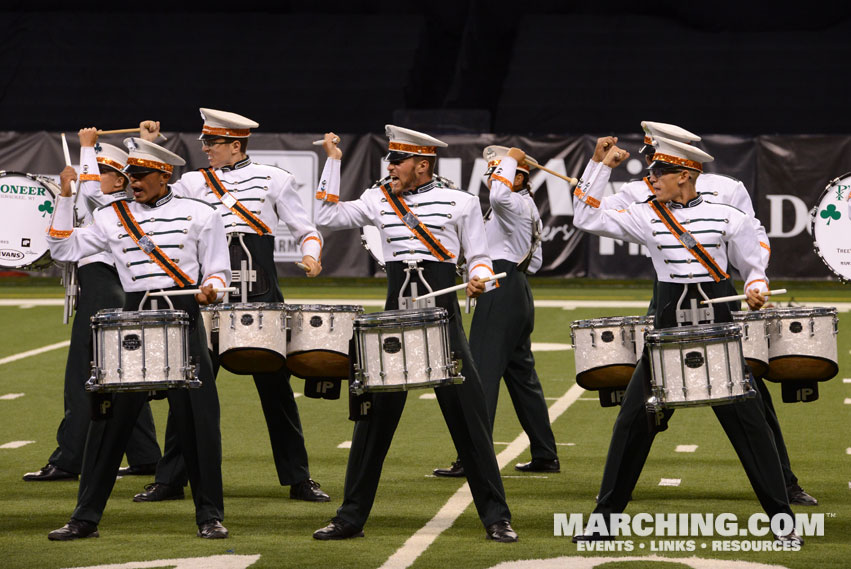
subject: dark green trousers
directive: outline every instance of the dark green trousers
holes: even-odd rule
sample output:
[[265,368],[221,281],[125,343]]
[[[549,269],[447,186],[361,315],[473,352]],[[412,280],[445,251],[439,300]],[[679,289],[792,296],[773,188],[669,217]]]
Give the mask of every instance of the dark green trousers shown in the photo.
[[[64,390],[64,416],[57,430],[56,439],[58,445],[47,461],[66,472],[81,473],[85,442],[91,418],[92,396],[85,389],[85,384],[91,375],[92,341],[91,317],[102,309],[118,308],[124,305],[124,294],[115,267],[98,262],[78,267],[77,278],[80,286],[77,301],[77,307],[72,326],[71,340],[65,369]],[[131,465],[143,465],[156,463],[161,457],[150,407],[146,404],[139,415],[126,446],[127,461]]]
[[[493,448],[492,438],[481,383],[463,329],[456,295],[450,294],[437,297],[436,304],[446,309],[449,315],[450,350],[461,356],[464,384],[434,388],[438,403],[459,456],[462,460],[478,514],[485,526],[511,517]],[[383,464],[405,404],[407,392],[372,393],[372,407],[367,420],[356,421],[347,469],[343,503],[337,511],[338,517],[357,527],[363,527],[366,523],[375,498]],[[455,268],[453,263],[423,262],[424,276],[434,290],[455,285]],[[397,297],[404,279],[402,262],[389,262],[386,266],[388,278],[388,295],[384,309],[391,310],[398,308]],[[418,292],[424,292],[421,284]]]
[[[196,511],[196,524],[213,519],[223,520],[224,513],[222,491],[221,458],[221,445],[218,396],[203,325],[195,298],[190,296],[176,296],[171,298],[175,309],[184,310],[190,315],[190,355],[200,368],[198,376],[203,385],[196,389],[175,388],[167,390],[167,398],[176,433],[187,469]],[[116,478],[116,472],[136,421],[148,398],[147,392],[128,392],[112,394],[112,416],[108,419],[92,422],[88,433],[77,503],[73,518],[99,523]],[[125,305],[125,310],[136,310],[143,293],[129,293]]]
[[530,451],[533,459],[552,460],[557,458],[556,444],[548,415],[548,409],[539,378],[536,372],[534,358],[531,348],[531,334],[534,328],[534,302],[526,274],[516,269],[516,263],[504,260],[493,260],[494,273],[507,272],[508,276],[499,281],[500,286],[478,298],[471,326],[469,346],[481,380],[492,433],[500,388],[500,379],[504,380],[518,418],[530,441]]

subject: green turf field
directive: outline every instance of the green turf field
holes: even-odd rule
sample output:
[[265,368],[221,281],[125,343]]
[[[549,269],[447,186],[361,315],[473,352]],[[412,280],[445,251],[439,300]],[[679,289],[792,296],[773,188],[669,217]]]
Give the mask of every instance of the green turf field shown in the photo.
[[[14,441],[34,441],[18,448],[0,448],[0,568],[130,567],[239,567],[266,568],[297,567],[348,568],[406,567],[423,568],[483,568],[592,567],[572,557],[596,557],[605,568],[734,567],[730,560],[790,568],[848,568],[848,545],[851,534],[851,436],[851,384],[842,381],[851,375],[851,315],[840,311],[839,376],[820,385],[820,400],[804,404],[782,404],[779,386],[769,383],[793,465],[803,487],[821,502],[816,508],[793,507],[797,513],[824,513],[824,536],[808,538],[799,552],[712,552],[712,541],[737,539],[720,537],[694,538],[695,551],[663,552],[652,550],[672,538],[632,537],[633,551],[601,553],[580,552],[568,537],[554,536],[554,513],[589,513],[594,507],[616,408],[601,409],[593,392],[572,400],[568,391],[575,385],[573,353],[568,350],[536,352],[537,368],[550,404],[563,407],[553,424],[563,472],[549,476],[516,474],[513,463],[530,460],[527,447],[501,470],[519,544],[489,543],[473,507],[469,507],[421,553],[397,552],[440,511],[462,485],[462,481],[430,477],[432,468],[448,465],[456,456],[435,399],[420,398],[432,390],[412,391],[385,465],[376,502],[363,538],[339,542],[318,542],[310,534],[329,520],[341,502],[348,449],[338,446],[351,439],[352,423],[347,420],[347,402],[298,398],[313,476],[333,498],[329,505],[290,501],[287,489],[278,485],[258,398],[251,379],[222,372],[217,379],[222,411],[223,463],[227,540],[209,541],[196,538],[192,500],[135,504],[131,499],[152,477],[126,477],[118,481],[100,525],[101,538],[65,543],[47,541],[47,532],[66,523],[76,501],[76,482],[26,483],[20,475],[43,466],[55,446],[55,432],[62,415],[62,384],[67,347],[11,361],[8,357],[69,339],[70,326],[61,325],[62,306],[40,306],[34,299],[61,298],[62,290],[52,281],[22,281],[0,284],[0,447]],[[733,513],[742,521],[761,510],[735,454],[710,408],[679,409],[668,430],[657,437],[627,513]],[[535,280],[532,285],[538,301],[613,301],[613,305],[567,309],[556,302],[537,308],[534,343],[569,344],[571,320],[644,313],[639,304],[650,299],[648,284]],[[284,282],[288,303],[304,299],[384,299],[384,280],[326,279],[304,286],[304,279]],[[851,302],[851,288],[836,285],[772,283],[789,289],[795,301],[830,306]],[[503,388],[493,437],[498,456],[523,433]],[[167,402],[152,402],[161,442]],[[191,565],[144,561],[214,557]],[[674,452],[677,445],[698,445],[694,453]],[[611,557],[640,557],[640,561],[608,563]],[[680,486],[659,486],[662,479],[681,479]],[[304,382],[293,377],[293,390],[301,392]],[[709,566],[689,557],[720,560]],[[673,565],[651,555],[680,561]],[[5,394],[25,394],[9,400]]]

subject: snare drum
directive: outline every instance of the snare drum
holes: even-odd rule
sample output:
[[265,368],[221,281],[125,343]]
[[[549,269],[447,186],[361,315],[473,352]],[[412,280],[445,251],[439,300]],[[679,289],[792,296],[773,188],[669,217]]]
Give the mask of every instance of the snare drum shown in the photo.
[[287,366],[292,374],[303,379],[343,379],[349,377],[349,343],[353,335],[354,319],[364,313],[363,307],[351,305],[287,305],[290,331],[287,347]]
[[838,373],[838,349],[837,344],[838,324],[837,309],[825,307],[806,308],[802,307],[763,309],[769,319],[769,365],[765,378],[775,382],[784,381],[812,380],[823,381],[830,379]]
[[735,402],[754,395],[745,371],[741,340],[742,333],[738,323],[722,323],[668,328],[646,332],[645,340],[650,358],[652,396],[646,405],[652,409],[723,404]]
[[356,393],[374,391],[400,391],[417,388],[425,388],[463,382],[464,378],[458,374],[449,349],[448,317],[445,309],[437,307],[409,310],[394,310],[361,315],[354,320],[355,356],[354,370],[355,380],[350,388]]
[[815,252],[835,275],[845,282],[851,280],[851,249],[849,245],[851,241],[851,210],[851,173],[847,173],[831,181],[821,195],[817,204],[811,211],[811,234],[813,235]]
[[[632,375],[638,358],[643,350],[644,332],[648,327],[652,327],[652,318],[639,316],[626,316],[624,317],[609,317],[574,321],[571,325],[571,337],[575,356],[576,380],[579,385],[588,390],[594,390],[627,386]],[[640,335],[641,351],[638,347],[637,335]]]
[[231,303],[218,305],[218,309],[212,313],[211,338],[218,334],[218,352],[220,365],[232,373],[242,375],[250,375],[258,373],[272,373],[281,370],[285,366],[287,337],[287,312],[285,303]]
[[127,311],[110,309],[100,311],[91,318],[93,334],[94,360],[91,377],[85,385],[88,391],[147,391],[181,387],[199,387],[202,383],[198,380],[196,366],[189,364],[189,317],[185,311],[173,310]]
[[754,376],[761,379],[769,367],[769,337],[768,333],[769,317],[765,310],[758,311],[732,311],[733,320],[742,328],[742,348],[744,357]]
[[14,268],[28,270],[41,270],[51,263],[48,244],[46,238],[54,207],[55,196],[59,193],[59,186],[47,177],[9,171],[0,171],[0,268]]

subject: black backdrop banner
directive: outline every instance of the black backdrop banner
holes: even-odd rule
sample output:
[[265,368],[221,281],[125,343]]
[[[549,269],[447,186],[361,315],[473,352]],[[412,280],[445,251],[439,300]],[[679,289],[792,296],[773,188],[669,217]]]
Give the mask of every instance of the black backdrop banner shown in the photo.
[[[829,182],[851,170],[851,136],[770,136],[750,137],[709,134],[700,144],[716,158],[705,169],[742,180],[752,197],[755,212],[767,230],[773,255],[768,273],[771,278],[812,279],[835,278],[815,252],[810,226],[811,213]],[[533,170],[531,181],[544,224],[543,245],[544,264],[538,276],[608,278],[653,278],[652,266],[642,246],[589,235],[574,229],[571,191],[566,182],[539,170]],[[450,146],[440,151],[436,171],[459,187],[479,197],[484,212],[488,206],[488,191],[483,181],[486,164],[481,151],[490,144],[520,147],[549,169],[575,177],[580,175],[595,146],[596,136],[546,136],[530,137],[483,134],[440,136]],[[292,172],[298,181],[298,191],[306,208],[312,213],[317,180],[325,162],[324,151],[310,143],[321,134],[281,134],[255,133],[250,139],[248,154],[258,162],[274,164]],[[26,172],[57,177],[64,164],[59,133],[0,133],[0,170]],[[356,199],[364,190],[386,174],[386,138],[376,134],[341,134],[343,157],[341,200]],[[379,274],[378,265],[363,246],[360,231],[324,232],[323,274],[327,276],[366,276]],[[643,136],[633,133],[619,136],[619,144],[633,154],[625,165],[614,171],[608,191],[615,192],[622,183],[644,176],[643,158],[637,154]],[[186,158],[188,166],[174,175],[209,165],[194,133],[164,133],[169,139],[162,145]],[[277,230],[276,259],[282,277],[303,274],[291,262],[300,259],[296,244],[283,224]],[[845,211],[838,221],[851,244],[851,224]],[[73,163],[78,162],[79,148],[75,136],[68,137]],[[8,228],[0,228],[0,242],[15,239]],[[103,137],[103,141],[121,146],[121,137]]]

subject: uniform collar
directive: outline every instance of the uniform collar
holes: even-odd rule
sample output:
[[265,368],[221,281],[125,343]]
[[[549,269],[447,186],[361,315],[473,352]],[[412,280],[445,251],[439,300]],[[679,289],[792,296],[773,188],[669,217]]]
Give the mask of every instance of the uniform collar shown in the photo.
[[687,203],[683,204],[679,202],[672,201],[668,203],[668,206],[674,209],[690,208],[695,207],[704,202],[702,196],[698,195],[698,196],[688,201]]
[[237,162],[232,165],[228,165],[221,167],[221,171],[226,172],[242,168],[248,166],[251,162],[250,156],[246,156],[246,158]]
[[410,195],[424,193],[428,191],[437,187],[437,182],[434,178],[428,182],[412,190],[403,193],[402,195]]
[[157,208],[169,202],[173,199],[174,195],[169,185],[168,193],[153,203],[142,203],[142,205],[148,208],[153,209]]

